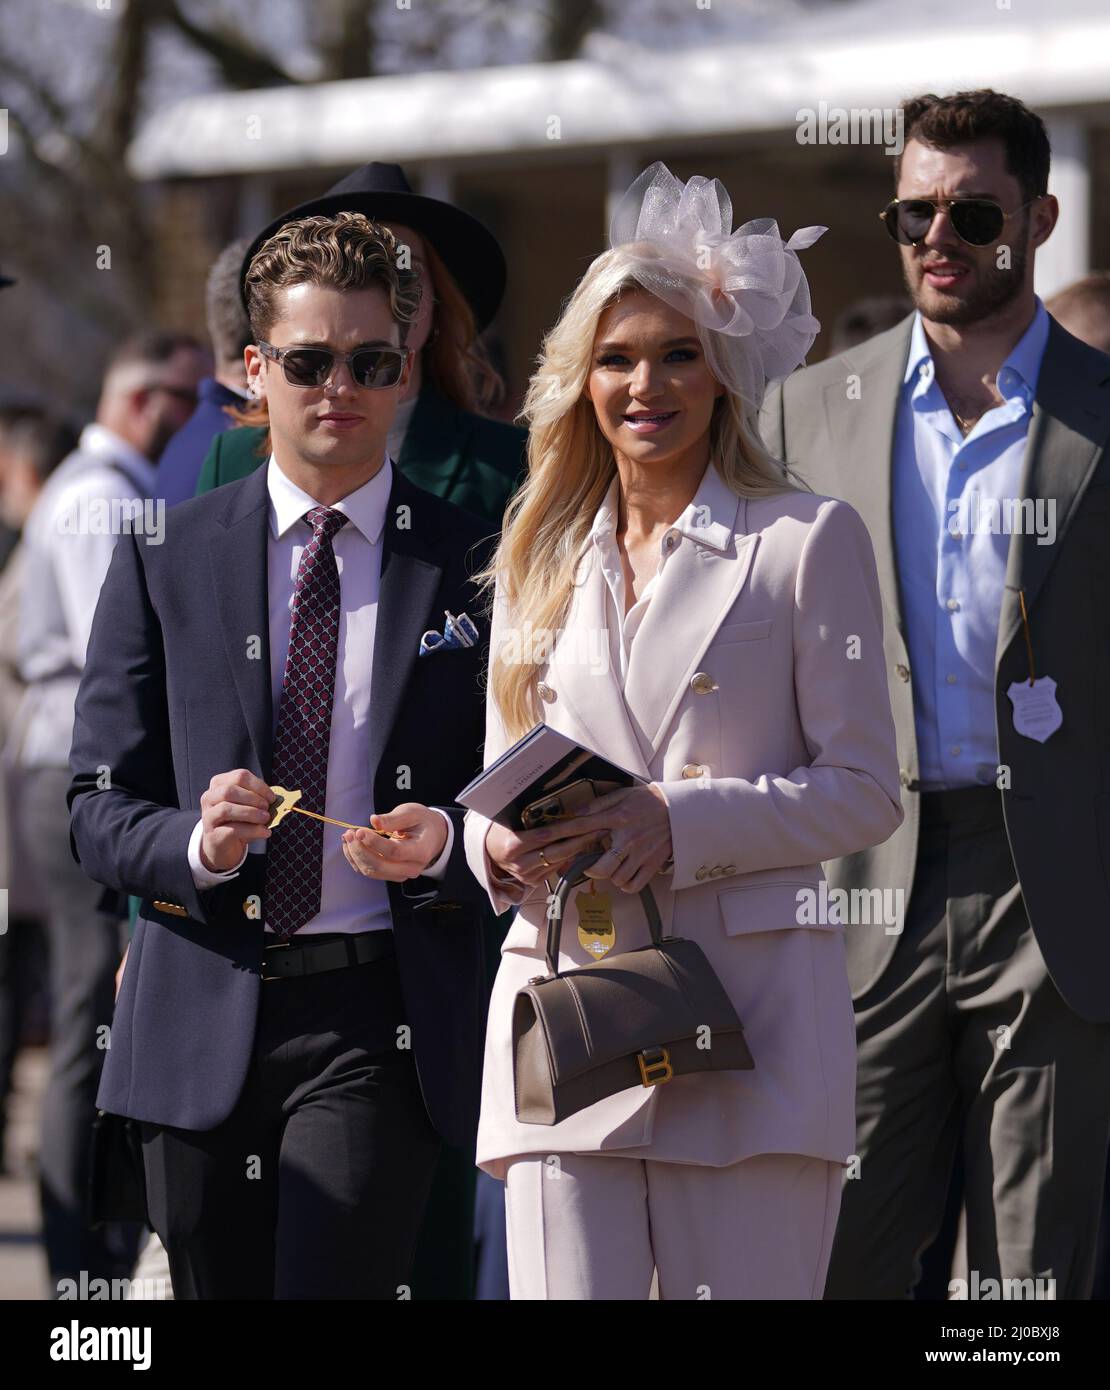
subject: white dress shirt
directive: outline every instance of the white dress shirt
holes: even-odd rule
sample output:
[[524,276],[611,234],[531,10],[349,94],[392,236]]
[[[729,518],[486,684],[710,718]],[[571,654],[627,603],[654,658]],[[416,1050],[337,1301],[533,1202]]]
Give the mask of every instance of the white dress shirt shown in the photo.
[[[381,575],[382,537],[392,482],[392,464],[389,456],[373,479],[334,505],[350,519],[332,539],[340,586],[340,613],[325,806],[308,808],[356,825],[365,825],[376,808],[367,756],[373,658]],[[290,633],[292,600],[302,551],[313,535],[304,514],[320,504],[294,484],[271,457],[266,468],[270,502],[270,531],[268,543],[268,603],[274,726],[276,732]],[[392,927],[386,882],[358,874],[343,857],[341,828],[324,825],[321,911],[297,931],[299,936],[329,932],[361,932]],[[199,819],[189,844],[189,863],[196,886],[203,890],[234,877],[239,869],[217,874],[205,868],[199,855],[203,824]],[[448,832],[443,852],[424,872],[426,877],[443,878],[453,842],[453,825],[441,810]],[[251,852],[264,853],[266,840],[251,844]]]
[[616,538],[619,500],[619,478],[615,476],[603,502],[596,513],[589,538],[596,551],[608,591],[606,601],[609,656],[613,669],[621,671],[622,685],[627,675],[631,644],[642,623],[666,562],[684,538],[692,540],[696,537],[698,519],[708,513],[701,503],[704,475],[697,494],[660,540],[660,558],[658,568],[632,606],[625,613],[626,591],[620,553]]

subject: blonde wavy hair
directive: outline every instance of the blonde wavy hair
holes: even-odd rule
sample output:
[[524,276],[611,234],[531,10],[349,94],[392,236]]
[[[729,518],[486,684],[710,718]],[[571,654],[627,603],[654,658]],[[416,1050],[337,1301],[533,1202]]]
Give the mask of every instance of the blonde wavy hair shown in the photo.
[[[481,578],[488,589],[497,584],[499,606],[515,629],[557,633],[565,622],[572,595],[575,571],[598,509],[617,470],[612,448],[598,425],[592,401],[584,394],[600,317],[623,293],[643,289],[635,276],[643,255],[623,245],[603,253],[590,265],[546,338],[519,417],[529,425],[527,479],[508,506],[499,547]],[[796,489],[782,466],[760,442],[752,409],[727,389],[716,401],[710,425],[710,460],[737,496],[764,496]],[[488,691],[511,738],[519,738],[542,719],[535,683],[541,661],[508,660],[502,650],[494,652]],[[713,331],[697,326],[703,346]]]

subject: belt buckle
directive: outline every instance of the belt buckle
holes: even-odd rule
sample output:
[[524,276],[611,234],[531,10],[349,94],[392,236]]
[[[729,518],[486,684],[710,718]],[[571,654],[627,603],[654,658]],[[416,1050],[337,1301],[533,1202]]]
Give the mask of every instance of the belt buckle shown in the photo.
[[670,1062],[669,1050],[663,1046],[655,1046],[642,1049],[636,1055],[641,1076],[642,1084],[645,1088],[663,1084],[671,1080],[674,1074]]
[[[282,949],[290,949],[292,945],[292,941],[280,941],[264,947],[264,957],[261,967],[264,972],[265,969],[265,956],[266,952]],[[269,975],[262,973],[260,977],[262,981],[277,980],[287,978],[281,974],[274,975]]]

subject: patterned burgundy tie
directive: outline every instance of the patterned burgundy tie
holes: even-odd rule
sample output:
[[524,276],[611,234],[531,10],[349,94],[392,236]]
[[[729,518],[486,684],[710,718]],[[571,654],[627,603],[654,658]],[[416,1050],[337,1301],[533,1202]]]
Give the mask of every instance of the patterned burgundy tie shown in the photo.
[[[275,785],[301,789],[304,808],[324,813],[340,612],[340,586],[332,540],[348,519],[341,511],[316,506],[304,515],[314,534],[300,556],[291,609],[291,626],[274,747],[273,778]],[[321,910],[323,823],[294,813],[286,818],[268,843],[264,911],[266,924],[281,937],[288,938]]]

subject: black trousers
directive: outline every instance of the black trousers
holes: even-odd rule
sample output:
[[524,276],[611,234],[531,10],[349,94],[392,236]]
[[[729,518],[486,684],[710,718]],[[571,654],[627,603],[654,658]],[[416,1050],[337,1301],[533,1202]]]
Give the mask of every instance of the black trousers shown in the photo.
[[394,956],[368,963],[302,977],[264,982],[253,1055],[242,1094],[229,1118],[211,1131],[197,1132],[143,1123],[141,1127],[150,1219],[167,1249],[176,1299],[396,1299],[409,1297],[410,1267],[440,1144],[424,1107],[411,1050],[397,1044],[406,1038],[404,1007]]

